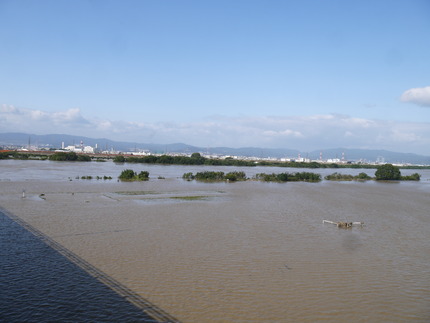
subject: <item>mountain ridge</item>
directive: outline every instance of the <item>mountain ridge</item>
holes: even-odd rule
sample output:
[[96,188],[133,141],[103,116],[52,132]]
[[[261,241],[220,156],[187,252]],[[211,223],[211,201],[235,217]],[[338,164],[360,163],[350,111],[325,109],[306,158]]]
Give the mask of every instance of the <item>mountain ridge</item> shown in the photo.
[[162,144],[132,142],[116,141],[105,138],[92,138],[80,136],[61,134],[51,134],[41,135],[22,133],[10,133],[0,133],[0,146],[18,146],[25,147],[29,145],[35,145],[56,148],[61,148],[63,142],[65,146],[82,143],[94,147],[97,145],[101,150],[113,150],[127,152],[131,152],[141,150],[146,150],[152,153],[190,153],[197,152],[218,155],[223,155],[266,158],[296,158],[299,156],[315,160],[319,159],[322,154],[322,159],[341,159],[358,161],[373,162],[378,159],[393,163],[430,164],[430,156],[381,150],[338,148],[315,150],[308,152],[303,152],[295,149],[279,148],[243,147],[239,148],[221,147],[212,147],[204,148],[182,143]]

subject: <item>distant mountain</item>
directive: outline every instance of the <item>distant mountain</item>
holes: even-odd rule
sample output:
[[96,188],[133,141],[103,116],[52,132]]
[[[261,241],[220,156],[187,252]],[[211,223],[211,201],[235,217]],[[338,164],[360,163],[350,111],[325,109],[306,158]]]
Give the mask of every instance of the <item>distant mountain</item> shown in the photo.
[[163,145],[164,144],[153,144],[133,142],[121,142],[103,138],[91,138],[87,137],[62,134],[56,134],[40,135],[21,133],[0,133],[0,146],[21,146],[25,148],[29,146],[47,147],[60,149],[64,142],[64,146],[74,145],[78,145],[82,142],[83,145],[88,146],[97,147],[101,150],[111,151],[110,150],[126,152],[132,152],[140,150],[148,150],[154,153],[181,152],[195,152],[203,149],[196,147],[180,143]]
[[23,147],[34,146],[54,148],[62,148],[62,142],[66,146],[83,143],[85,145],[96,147],[102,150],[111,150],[127,152],[132,152],[140,150],[145,150],[155,153],[191,153],[196,152],[220,155],[238,156],[268,158],[266,157],[281,158],[296,158],[299,154],[303,157],[315,160],[320,158],[321,153],[323,159],[332,159],[336,158],[355,161],[373,162],[377,160],[393,163],[430,164],[430,156],[425,156],[409,153],[401,153],[383,150],[348,149],[342,148],[317,150],[310,152],[302,152],[292,149],[280,149],[249,147],[242,148],[214,147],[205,148],[193,146],[181,143],[165,144],[153,144],[133,142],[119,142],[104,138],[92,138],[60,134],[37,135],[33,134],[17,133],[0,133],[0,146],[19,146]]

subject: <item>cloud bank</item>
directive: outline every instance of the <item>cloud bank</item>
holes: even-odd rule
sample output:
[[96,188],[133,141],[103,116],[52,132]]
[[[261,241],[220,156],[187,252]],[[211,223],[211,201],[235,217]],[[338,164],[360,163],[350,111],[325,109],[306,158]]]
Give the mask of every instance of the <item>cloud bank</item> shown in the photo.
[[241,147],[286,148],[308,151],[333,148],[387,149],[392,151],[417,153],[423,155],[430,155],[430,123],[386,121],[358,118],[346,115],[334,114],[303,116],[228,117],[224,116],[212,116],[196,122],[182,123],[149,123],[134,121],[116,121],[85,118],[77,108],[63,111],[49,112],[16,107],[3,104],[0,108],[0,132],[21,132],[39,134],[61,133],[96,138],[106,138],[118,141],[127,141],[143,143],[155,143],[164,144],[181,142],[202,147],[215,147],[224,146],[236,148]]
[[413,88],[408,90],[403,93],[400,99],[401,101],[406,102],[414,103],[415,104],[426,107],[430,107],[430,86],[426,86],[428,87],[418,88]]

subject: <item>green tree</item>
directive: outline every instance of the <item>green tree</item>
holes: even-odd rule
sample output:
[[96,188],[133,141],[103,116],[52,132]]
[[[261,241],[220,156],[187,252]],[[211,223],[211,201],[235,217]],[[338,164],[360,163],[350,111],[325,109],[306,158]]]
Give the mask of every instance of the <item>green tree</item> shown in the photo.
[[126,169],[122,171],[119,177],[120,180],[129,181],[145,181],[149,179],[149,172],[145,171],[142,171],[138,174],[134,171],[130,169]]
[[149,178],[149,172],[147,171],[142,171],[137,175],[139,180],[148,180]]
[[78,155],[74,152],[70,152],[66,154],[66,160],[69,161],[77,161],[78,159]]
[[173,156],[165,155],[160,156],[157,160],[157,163],[164,164],[173,164],[174,159]]
[[206,159],[199,153],[193,153],[190,158],[190,164],[199,165],[201,165],[205,163]]
[[401,178],[401,173],[398,167],[395,166],[391,164],[383,164],[385,165],[378,166],[376,171],[375,174],[376,180],[400,180]]
[[369,180],[372,178],[366,174],[367,173],[362,172],[360,173],[356,176],[358,180]]
[[118,155],[114,157],[113,162],[118,163],[124,163],[126,161],[124,156],[120,155]]
[[0,152],[0,159],[8,159],[9,157],[9,153],[7,152]]
[[190,181],[194,179],[195,178],[192,172],[188,172],[190,173],[184,173],[182,177],[184,179],[188,181]]
[[194,178],[198,181],[223,181],[224,179],[224,172],[205,171],[205,172],[197,172]]
[[91,157],[89,155],[85,155],[81,154],[77,156],[77,161],[91,161]]
[[225,180],[232,181],[245,181],[246,179],[246,175],[244,172],[240,171],[233,171],[235,172],[230,172],[225,175],[224,178]]
[[122,171],[119,177],[120,180],[133,180],[136,175],[136,174],[133,170],[129,169],[126,169]]
[[91,161],[91,158],[88,156],[83,157],[79,157],[75,152],[58,152],[56,153],[55,153],[49,157],[49,160],[60,161]]
[[418,181],[420,180],[421,175],[417,173],[413,173],[413,174],[406,176],[401,176],[401,180],[405,180]]

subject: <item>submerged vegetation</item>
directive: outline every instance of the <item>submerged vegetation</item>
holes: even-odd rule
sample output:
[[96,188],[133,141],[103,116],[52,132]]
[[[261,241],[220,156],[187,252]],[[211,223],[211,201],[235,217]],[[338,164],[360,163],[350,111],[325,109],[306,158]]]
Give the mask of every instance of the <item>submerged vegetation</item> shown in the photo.
[[[95,179],[98,180],[112,180],[112,177],[110,176],[106,176],[107,175],[103,176],[96,176]],[[77,176],[76,179],[91,180],[93,179],[93,176],[89,175],[85,176],[80,176],[82,177]]]
[[[191,173],[187,173],[183,174],[182,178],[189,181],[193,180],[209,182],[225,181],[232,182],[240,181],[244,181],[248,180],[245,173],[236,171],[225,174],[222,172],[204,171],[206,172],[200,172],[195,174]],[[313,173],[305,172],[299,173],[291,173],[271,174],[259,173],[252,179],[255,180],[270,182],[277,182],[298,181],[313,182],[317,182],[321,181],[321,175]]]
[[395,166],[391,164],[383,164],[385,165],[378,166],[377,171],[376,169],[375,176],[376,180],[400,180],[401,178],[401,173],[398,167]]
[[363,181],[372,180],[372,177],[371,177],[365,173],[363,173],[363,172],[358,175],[354,176],[349,174],[341,174],[336,172],[332,174],[324,177],[325,180],[336,181],[354,181],[352,180],[359,181]]
[[378,166],[378,167],[375,173],[375,179],[378,180],[412,180],[419,181],[421,176],[417,173],[407,176],[402,176],[399,167],[397,167],[391,164],[383,164],[385,165]]
[[169,199],[178,200],[192,201],[197,200],[206,200],[210,197],[208,196],[172,196],[174,197],[169,197]]
[[118,178],[123,181],[145,181],[149,179],[149,172],[145,171],[142,171],[138,174],[134,171],[130,169],[127,169],[123,170]]
[[276,173],[268,174],[262,173],[256,174],[255,179],[262,181],[269,182],[289,182],[293,181],[295,182],[299,181],[308,182],[320,182],[321,180],[321,175],[319,174],[308,172],[299,172],[295,173],[284,173],[274,174]]
[[419,181],[421,177],[421,175],[417,173],[412,174],[407,176],[401,176],[401,180],[403,180],[410,181],[408,180],[415,181]]
[[355,176],[348,174],[341,174],[336,172],[330,175],[325,176],[324,180],[337,181],[354,181],[380,180],[413,181],[419,181],[422,176],[416,173],[406,176],[402,176],[399,167],[390,164],[379,165],[375,173],[375,177],[371,177],[365,173],[361,173]]
[[[400,170],[395,166],[389,164],[383,165],[375,172],[375,177],[372,177],[363,172],[362,172],[357,175],[343,174],[336,172],[330,175],[325,176],[324,179],[330,181],[356,181],[379,180],[412,180],[419,181],[421,176],[417,173],[406,176],[401,176]],[[309,172],[297,172],[295,173],[270,173],[272,174],[260,173],[256,174],[252,179],[253,180],[268,182],[295,182],[299,181],[304,182],[319,182],[322,180],[320,174]],[[182,178],[188,181],[194,180],[206,182],[214,182],[227,181],[232,182],[249,180],[244,172],[232,172],[225,174],[224,172],[208,171],[195,173],[195,175],[191,172],[183,174]]]
[[230,172],[226,174],[223,172],[206,171],[204,172],[199,172],[194,175],[192,172],[183,174],[182,178],[189,181],[193,180],[210,182],[221,181],[228,181],[232,182],[239,181],[243,181],[247,180],[246,175],[244,172],[238,171]]

